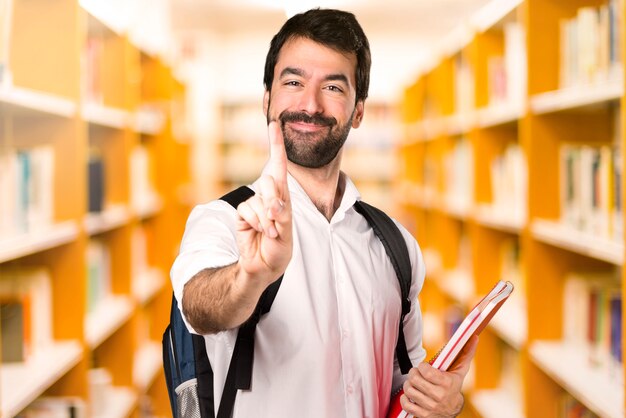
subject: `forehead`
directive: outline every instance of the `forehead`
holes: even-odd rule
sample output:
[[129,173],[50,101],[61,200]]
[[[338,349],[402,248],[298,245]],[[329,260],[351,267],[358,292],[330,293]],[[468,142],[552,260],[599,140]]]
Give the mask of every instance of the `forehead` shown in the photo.
[[289,40],[282,46],[278,58],[274,71],[276,77],[280,76],[282,70],[288,67],[298,68],[311,75],[318,75],[323,76],[331,74],[344,74],[353,86],[355,83],[355,78],[357,61],[355,53],[344,53],[321,44],[307,38],[297,37]]

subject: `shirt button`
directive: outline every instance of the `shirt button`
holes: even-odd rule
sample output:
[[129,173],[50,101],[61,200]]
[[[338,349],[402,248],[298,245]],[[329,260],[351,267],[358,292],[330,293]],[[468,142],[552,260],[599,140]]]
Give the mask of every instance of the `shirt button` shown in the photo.
[[348,385],[346,388],[346,390],[348,394],[352,394],[353,393],[353,389],[352,385]]
[[342,332],[342,337],[343,339],[347,339],[348,337],[348,331],[344,330]]

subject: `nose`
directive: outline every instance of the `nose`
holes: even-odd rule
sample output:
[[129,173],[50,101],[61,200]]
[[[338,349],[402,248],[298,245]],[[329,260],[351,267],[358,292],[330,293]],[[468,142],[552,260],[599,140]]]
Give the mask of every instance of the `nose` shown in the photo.
[[300,100],[298,104],[300,111],[305,112],[310,115],[319,114],[323,113],[323,108],[320,95],[320,89],[314,88],[308,86],[303,89],[300,96]]

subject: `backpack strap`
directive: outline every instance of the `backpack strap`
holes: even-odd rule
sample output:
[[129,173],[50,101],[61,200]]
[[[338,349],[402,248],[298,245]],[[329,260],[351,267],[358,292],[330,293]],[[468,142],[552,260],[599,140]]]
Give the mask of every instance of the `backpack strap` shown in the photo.
[[[251,385],[254,351],[254,335],[257,324],[263,315],[269,311],[279,289],[283,276],[281,275],[278,279],[268,286],[262,294],[252,315],[239,329],[233,353],[229,367],[223,392],[218,412],[217,418],[229,418],[232,414],[234,406],[237,390],[250,390]],[[221,198],[235,208],[242,202],[255,194],[248,186],[241,186]]]
[[402,374],[407,374],[412,366],[409,356],[404,335],[404,319],[410,310],[411,305],[409,293],[412,277],[412,271],[410,259],[407,247],[401,232],[397,226],[391,218],[381,210],[362,201],[356,201],[354,205],[356,211],[365,217],[376,235],[380,239],[393,266],[400,284],[402,303],[402,311],[399,326],[398,340],[396,346],[396,356],[398,360]]
[[239,204],[245,201],[254,195],[254,191],[247,186],[242,186],[236,189],[235,189],[221,197],[220,200],[226,201],[228,203],[234,208],[236,209]]

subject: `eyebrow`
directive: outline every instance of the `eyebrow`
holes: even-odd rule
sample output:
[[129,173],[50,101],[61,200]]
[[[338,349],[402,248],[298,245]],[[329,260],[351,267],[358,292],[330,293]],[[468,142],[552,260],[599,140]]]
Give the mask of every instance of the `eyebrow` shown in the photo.
[[[295,75],[301,77],[305,77],[306,74],[304,70],[294,67],[287,67],[280,72],[280,79],[287,75]],[[346,75],[339,73],[335,74],[330,74],[325,77],[324,76],[324,80],[329,81],[341,81],[348,85],[349,85],[349,81]]]

